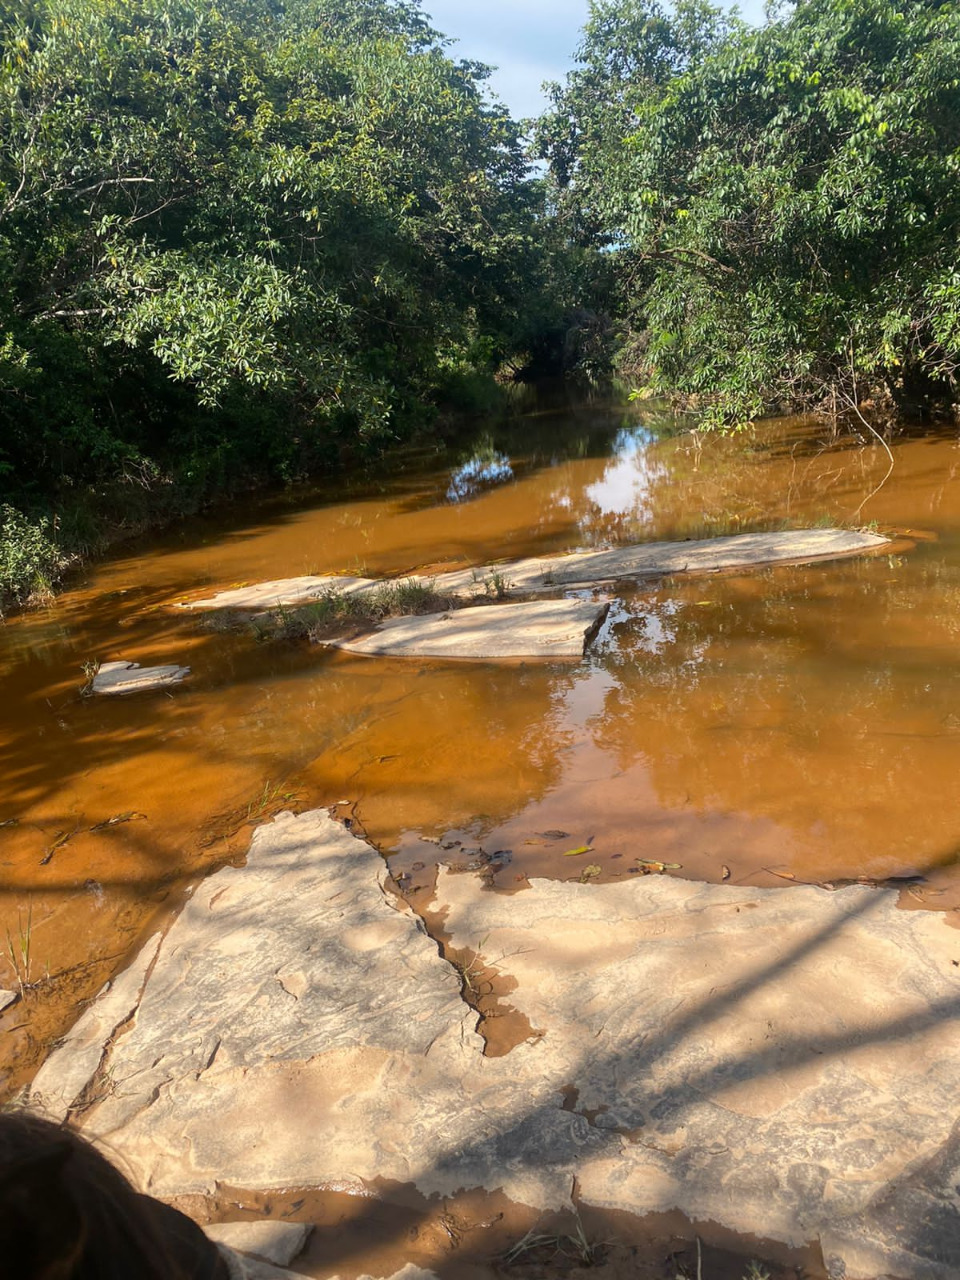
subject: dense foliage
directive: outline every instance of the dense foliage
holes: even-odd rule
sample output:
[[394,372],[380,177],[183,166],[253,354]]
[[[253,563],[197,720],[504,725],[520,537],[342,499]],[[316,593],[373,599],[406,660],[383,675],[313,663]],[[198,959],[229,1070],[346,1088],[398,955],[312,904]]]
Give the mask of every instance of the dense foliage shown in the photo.
[[482,95],[485,68],[451,60],[414,3],[368,0],[232,0],[220,7],[195,0],[0,0],[0,492],[18,500],[118,478],[147,487],[174,473],[204,489],[243,467],[280,476],[314,464],[339,443],[392,433],[461,370],[488,366],[501,356],[522,319],[524,280],[535,274],[532,212],[536,188],[527,183],[516,124]]
[[705,422],[738,422],[774,407],[886,405],[913,413],[956,403],[960,356],[960,9],[949,0],[801,0],[755,29],[704,0],[592,0],[576,67],[535,126],[535,152],[548,163],[545,179],[530,172],[518,125],[485,93],[485,67],[453,59],[416,0],[44,0],[0,0],[0,592],[21,596],[59,571],[66,551],[90,541],[83,522],[97,502],[113,514],[180,510],[239,481],[307,474],[346,452],[396,438],[443,400],[472,395],[496,368],[522,377],[573,365],[595,374],[616,358],[647,389],[702,406]]
[[680,0],[670,12],[653,0],[594,0],[577,66],[539,126],[539,150],[549,159],[558,199],[581,238],[603,238],[614,261],[620,314],[636,333],[626,356],[653,389],[680,392],[705,404],[716,420],[742,420],[767,408],[828,401],[839,406],[882,395],[909,411],[956,399],[960,349],[960,9],[934,0],[803,0],[755,31],[699,0]]

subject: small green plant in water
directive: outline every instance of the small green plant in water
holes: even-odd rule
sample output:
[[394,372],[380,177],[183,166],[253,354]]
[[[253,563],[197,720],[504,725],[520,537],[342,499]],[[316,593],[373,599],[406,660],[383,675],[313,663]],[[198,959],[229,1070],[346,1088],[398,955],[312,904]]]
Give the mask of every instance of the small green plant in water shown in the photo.
[[471,995],[475,997],[480,994],[477,980],[486,969],[496,967],[486,963],[481,957],[481,951],[487,940],[486,936],[478,941],[473,960],[459,960],[451,959],[450,962],[460,977],[465,995]]
[[538,1231],[533,1227],[502,1256],[506,1267],[538,1260],[548,1265],[558,1254],[584,1267],[598,1266],[603,1262],[609,1241],[592,1242],[588,1240],[578,1213],[571,1233]]
[[[701,1242],[699,1237],[696,1242],[697,1253],[696,1266],[692,1273],[683,1268],[676,1275],[675,1280],[710,1280],[704,1275]],[[751,1260],[747,1265],[741,1280],[771,1280],[771,1272],[757,1260]]]
[[31,985],[31,976],[32,922],[33,906],[32,901],[27,909],[26,922],[24,921],[22,908],[18,908],[18,924],[16,937],[12,935],[10,929],[6,929],[7,950],[22,999],[26,989]]
[[273,784],[266,782],[260,795],[248,803],[247,810],[248,819],[261,817],[269,810],[282,803],[296,803],[299,799],[299,794],[297,790],[284,790],[284,783]]
[[85,678],[84,683],[81,687],[80,692],[81,697],[89,697],[93,695],[94,691],[94,680],[100,669],[100,662],[96,660],[87,660],[82,663],[82,668]]

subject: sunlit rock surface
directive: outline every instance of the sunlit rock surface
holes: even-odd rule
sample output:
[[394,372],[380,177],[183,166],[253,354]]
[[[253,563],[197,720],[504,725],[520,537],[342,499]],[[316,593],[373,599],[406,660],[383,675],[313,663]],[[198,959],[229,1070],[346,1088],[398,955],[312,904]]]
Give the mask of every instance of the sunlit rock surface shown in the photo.
[[659,876],[603,887],[539,880],[518,896],[484,892],[473,878],[441,875],[438,894],[453,947],[478,949],[518,984],[508,999],[546,1034],[540,1044],[510,1054],[517,1075],[539,1068],[577,1090],[574,1108],[583,1145],[574,1157],[581,1198],[590,1204],[635,1212],[681,1207],[688,1216],[794,1243],[818,1238],[838,1277],[943,1277],[960,1274],[960,1091],[960,935],[938,915],[898,910],[896,893],[864,887],[830,892],[813,887],[767,890],[702,884]]
[[[701,540],[647,543],[596,551],[524,559],[434,575],[421,579],[442,595],[474,597],[499,589],[509,593],[528,593],[566,586],[591,586],[613,581],[688,572],[699,573],[780,563],[797,563],[845,557],[875,550],[889,541],[878,534],[842,529],[808,529],[754,533]],[[332,591],[348,595],[374,590],[384,584],[381,580],[326,575],[282,579],[230,589],[202,599],[185,602],[187,608],[255,610],[302,604]],[[415,580],[415,575],[406,575],[404,580]]]
[[893,892],[868,888],[759,890],[652,876],[606,886],[540,880],[515,895],[493,892],[471,875],[440,874],[437,900],[454,947],[475,950],[517,983],[509,998],[540,1034],[501,1058],[487,1058],[457,977],[417,919],[382,888],[382,860],[323,813],[282,816],[256,832],[246,867],[223,869],[199,888],[164,938],[131,1020],[112,1035],[95,1070],[81,1085],[69,1043],[50,1059],[37,1105],[69,1078],[86,1132],[104,1137],[150,1191],[166,1196],[212,1191],[218,1182],[253,1189],[357,1184],[380,1177],[444,1195],[481,1186],[539,1210],[567,1206],[576,1177],[582,1202],[639,1214],[678,1207],[692,1219],[791,1243],[820,1239],[835,1277],[945,1280],[960,1273],[960,1145],[954,1131],[960,1095],[960,934],[934,913],[900,911]]
[[32,1089],[36,1097],[42,1099],[43,1110],[48,1117],[60,1121],[65,1118],[99,1068],[117,1032],[137,1010],[151,966],[155,960],[161,939],[158,933],[142,948],[133,962],[112,981],[107,983],[65,1037],[59,1049],[47,1059],[34,1079]]
[[171,664],[151,667],[143,667],[132,661],[114,661],[101,664],[90,682],[90,689],[95,694],[116,695],[163,688],[179,683],[189,674],[190,668]]
[[250,1254],[280,1266],[287,1266],[303,1249],[310,1230],[309,1224],[265,1219],[212,1224],[205,1227],[206,1234],[217,1243],[245,1254]]
[[202,610],[215,609],[228,609],[251,611],[270,609],[279,606],[306,604],[325,594],[333,592],[347,596],[382,586],[382,581],[352,576],[305,575],[298,577],[273,580],[232,588],[218,593],[211,597],[183,602],[183,607]]
[[701,573],[782,563],[798,563],[856,555],[885,545],[887,539],[872,533],[839,529],[811,529],[754,533],[700,540],[650,543],[548,557],[529,558],[480,569],[437,575],[436,590],[453,594],[475,592],[477,578],[482,588],[495,572],[507,591],[530,592],[565,586],[593,586],[620,579],[632,579],[680,573]]
[[501,605],[484,605],[438,613],[388,619],[380,623],[376,631],[358,639],[335,642],[339,648],[359,654],[404,657],[461,658],[486,659],[516,657],[541,658],[582,656],[589,639],[606,615],[608,604],[576,599],[560,599]]

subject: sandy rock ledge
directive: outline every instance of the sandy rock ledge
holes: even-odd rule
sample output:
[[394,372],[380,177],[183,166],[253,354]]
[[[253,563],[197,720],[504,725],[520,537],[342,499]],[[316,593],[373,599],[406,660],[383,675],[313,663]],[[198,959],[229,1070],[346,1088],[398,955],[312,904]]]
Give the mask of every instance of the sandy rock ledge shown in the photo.
[[[493,585],[508,595],[544,592],[566,587],[585,588],[602,586],[619,580],[661,577],[670,574],[703,573],[841,558],[875,552],[890,542],[884,536],[866,531],[827,528],[749,533],[708,539],[636,544],[600,550],[530,558],[429,575],[405,574],[403,581],[422,581],[440,594],[468,598],[488,595]],[[334,575],[309,575],[275,580],[228,589],[209,597],[185,601],[182,607],[195,610],[227,609],[253,611],[306,604],[332,591],[345,596],[361,595],[382,588],[384,580]]]
[[[323,812],[281,816],[255,833],[246,867],[219,871],[198,888],[153,954],[100,998],[116,993],[98,1054],[91,1047],[93,1023],[49,1059],[32,1092],[33,1105],[77,1108],[87,1133],[106,1138],[148,1189],[162,1197],[212,1192],[217,1182],[257,1189],[366,1183],[378,1177],[414,1185],[426,1195],[482,1186],[538,1210],[566,1207],[576,1176],[582,1202],[637,1214],[678,1208],[695,1220],[793,1244],[820,1239],[835,1280],[946,1280],[960,1275],[960,1036],[960,934],[933,913],[899,911],[892,892],[868,888],[760,890],[655,877],[602,886],[540,881],[516,895],[491,892],[472,876],[441,874],[437,896],[454,946],[478,949],[518,984],[510,999],[543,1034],[501,1058],[486,1058],[456,975],[416,917],[383,890],[383,861]],[[114,1019],[133,992],[134,1007],[120,1026]]]

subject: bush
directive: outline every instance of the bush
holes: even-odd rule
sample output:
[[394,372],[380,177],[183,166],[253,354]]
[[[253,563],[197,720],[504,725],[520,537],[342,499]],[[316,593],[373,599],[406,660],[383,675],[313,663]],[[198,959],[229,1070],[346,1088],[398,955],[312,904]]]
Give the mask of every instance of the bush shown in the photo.
[[5,504],[0,507],[0,612],[5,600],[21,603],[30,597],[48,593],[63,571],[66,559],[56,541],[47,518],[31,521],[22,511]]

